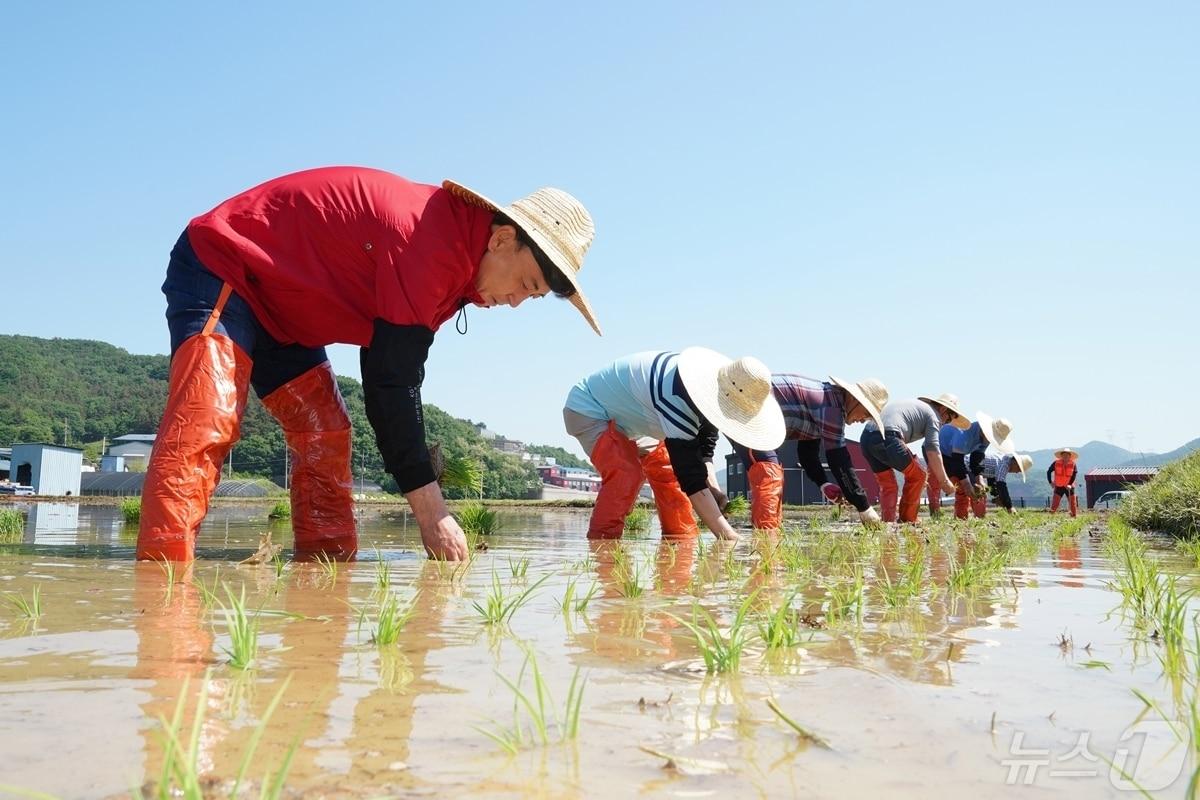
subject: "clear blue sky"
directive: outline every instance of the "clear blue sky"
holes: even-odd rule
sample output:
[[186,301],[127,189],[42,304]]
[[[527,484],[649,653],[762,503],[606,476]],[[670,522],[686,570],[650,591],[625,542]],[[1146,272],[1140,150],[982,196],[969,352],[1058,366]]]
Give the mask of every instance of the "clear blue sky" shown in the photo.
[[[432,183],[451,176],[505,202],[545,184],[568,189],[590,207],[599,233],[581,277],[608,335],[597,339],[566,303],[547,299],[513,310],[473,310],[466,338],[445,325],[431,353],[425,399],[516,438],[574,446],[561,427],[561,401],[576,378],[629,351],[703,344],[733,355],[754,354],[778,371],[881,378],[896,398],[951,390],[973,409],[1010,417],[1023,450],[1097,439],[1161,452],[1199,435],[1195,320],[1200,246],[1200,5],[1090,2],[1048,3],[762,3],[731,14],[706,3],[393,3],[17,4],[6,8],[0,62],[0,333],[104,339],[139,354],[167,351],[160,286],[169,249],[188,219],[238,191],[285,172],[327,164],[366,164]],[[333,348],[337,372],[358,376],[355,349]]]

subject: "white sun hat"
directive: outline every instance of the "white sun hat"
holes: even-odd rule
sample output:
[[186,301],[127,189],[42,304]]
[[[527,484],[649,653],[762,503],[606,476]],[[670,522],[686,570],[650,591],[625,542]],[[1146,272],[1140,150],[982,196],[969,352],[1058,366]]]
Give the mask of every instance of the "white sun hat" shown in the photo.
[[883,383],[874,379],[866,379],[857,383],[850,383],[831,375],[829,380],[846,391],[868,412],[880,431],[885,430],[881,418],[882,410],[889,400],[889,393]]
[[1079,454],[1072,449],[1068,447],[1055,450],[1055,457],[1057,458],[1061,457],[1064,453],[1069,455],[1073,461],[1078,459]]
[[678,373],[693,403],[710,422],[735,442],[752,450],[773,450],[783,443],[786,433],[782,411],[773,394],[770,370],[758,359],[745,357],[735,361],[717,352],[701,347],[691,347],[682,351],[678,358]]
[[1015,454],[1012,456],[1019,468],[1023,482],[1027,482],[1027,474],[1033,469],[1033,459],[1031,455],[1025,454]]
[[918,400],[931,404],[937,404],[942,406],[949,410],[955,417],[950,424],[959,429],[965,429],[969,427],[971,423],[969,418],[959,410],[959,401],[956,395],[948,393],[943,393],[935,397],[918,396]]
[[591,216],[578,200],[566,192],[550,187],[542,188],[508,206],[501,206],[488,198],[454,181],[444,180],[442,186],[449,192],[475,205],[503,213],[525,232],[562,273],[576,291],[568,300],[577,308],[598,335],[603,335],[594,313],[583,292],[578,277],[586,253],[594,237],[594,226]]
[[976,419],[989,443],[1002,453],[1006,455],[1014,455],[1016,450],[1015,445],[1010,437],[1012,429],[1011,423],[1005,418],[993,418],[985,412],[977,411]]

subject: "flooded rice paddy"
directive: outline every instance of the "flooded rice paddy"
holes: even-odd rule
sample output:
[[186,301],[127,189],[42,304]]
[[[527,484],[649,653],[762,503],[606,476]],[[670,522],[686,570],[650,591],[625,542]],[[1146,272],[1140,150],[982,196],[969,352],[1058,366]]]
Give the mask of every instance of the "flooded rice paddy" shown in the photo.
[[360,560],[345,564],[293,563],[287,558],[240,566],[266,531],[289,543],[289,525],[267,521],[267,508],[217,507],[204,524],[197,563],[174,570],[131,560],[136,529],[109,506],[32,505],[24,534],[0,546],[0,773],[2,789],[76,798],[157,794],[168,782],[214,797],[274,788],[283,797],[471,796],[824,797],[894,796],[1051,797],[1185,796],[1197,764],[1189,729],[1196,727],[1195,557],[1160,539],[1142,538],[1096,517],[1071,521],[1038,513],[871,533],[821,515],[799,519],[783,536],[747,535],[736,545],[661,542],[655,532],[604,546],[586,542],[587,511],[503,512],[504,527],[468,565],[437,564],[424,558],[415,526],[402,511],[362,510]]

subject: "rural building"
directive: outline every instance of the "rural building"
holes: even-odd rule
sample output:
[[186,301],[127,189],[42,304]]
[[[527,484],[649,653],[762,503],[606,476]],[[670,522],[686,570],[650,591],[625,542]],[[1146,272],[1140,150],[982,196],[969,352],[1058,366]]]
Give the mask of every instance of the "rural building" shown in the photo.
[[601,480],[600,476],[594,472],[587,469],[567,467],[554,464],[549,464],[536,467],[543,484],[562,488],[595,493],[599,491]]
[[32,486],[35,494],[51,496],[79,495],[82,467],[82,450],[61,445],[42,443],[14,444],[10,460],[11,480],[19,484]]
[[105,455],[124,457],[125,469],[144,469],[152,449],[156,437],[155,434],[127,434],[113,439]]
[[[784,470],[784,503],[791,505],[819,504],[825,502],[819,487],[810,481],[799,466],[796,451],[796,440],[787,440],[776,451]],[[853,466],[870,502],[877,503],[879,499],[879,486],[865,459],[857,442],[846,440]],[[747,474],[740,458],[735,452],[726,455],[726,491],[730,498],[741,496],[748,497]]]
[[1128,490],[1139,484],[1147,482],[1153,478],[1158,472],[1158,467],[1118,467],[1116,468],[1095,468],[1087,472],[1084,477],[1086,488],[1087,508],[1093,508],[1096,500],[1106,492]]
[[11,452],[11,448],[0,448],[0,481],[8,480],[9,479]]
[[104,473],[119,472],[126,472],[125,456],[105,455],[101,456],[101,465],[100,472]]

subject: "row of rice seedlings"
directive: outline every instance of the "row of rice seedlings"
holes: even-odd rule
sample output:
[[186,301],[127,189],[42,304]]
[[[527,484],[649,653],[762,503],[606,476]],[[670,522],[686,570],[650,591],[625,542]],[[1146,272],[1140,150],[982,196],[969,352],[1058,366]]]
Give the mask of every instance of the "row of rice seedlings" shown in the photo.
[[255,664],[258,654],[258,615],[252,617],[246,613],[245,588],[243,583],[239,596],[235,596],[227,584],[224,588],[229,602],[228,606],[222,605],[221,610],[226,622],[227,632],[230,638],[230,647],[223,649],[229,658],[229,665],[236,670],[248,670]]
[[480,535],[491,535],[496,533],[503,527],[500,513],[488,508],[481,503],[469,503],[458,508],[455,514],[460,526],[464,532]]
[[26,598],[23,593],[5,593],[2,598],[17,614],[21,618],[35,621],[41,618],[43,611],[41,599],[40,585],[35,585],[32,590],[30,598]]
[[876,571],[875,589],[889,608],[896,609],[906,607],[919,597],[924,589],[925,565],[923,552],[917,551],[899,572],[898,579],[894,581],[886,570],[880,569]]
[[1147,549],[1143,539],[1122,520],[1114,515],[1109,518],[1109,536],[1106,542],[1106,552],[1114,564],[1115,583],[1111,584],[1121,595],[1123,607],[1133,614],[1135,626],[1146,625],[1154,616],[1155,607],[1162,590],[1162,576],[1156,564],[1147,557]]
[[[189,741],[184,743],[184,709],[188,693],[189,680],[185,676],[173,716],[169,722],[160,715],[159,720],[164,753],[161,771],[149,795],[145,794],[142,787],[134,787],[131,795],[140,800],[150,797],[159,800],[203,800],[213,796],[211,784],[202,773],[199,761],[207,703],[210,674],[206,673],[196,702]],[[261,740],[290,683],[290,675],[282,683],[249,738],[228,798],[237,798]],[[259,796],[271,800],[282,796],[288,772],[300,741],[298,733],[275,770],[268,769],[263,775]]]
[[[548,686],[542,674],[533,651],[527,647],[522,665],[515,682],[499,672],[495,673],[514,695],[512,727],[489,729],[477,726],[476,729],[494,741],[511,756],[527,745],[535,742],[545,746],[550,745],[552,732],[556,732],[558,741],[564,742],[576,739],[579,732],[581,711],[586,679],[581,680],[579,668],[575,670],[568,691],[561,718]],[[531,677],[532,687],[527,691],[523,685],[527,670]],[[522,721],[522,711],[527,721]]]
[[632,533],[642,533],[650,530],[653,513],[651,509],[647,507],[639,505],[635,505],[626,516],[624,522],[624,531]]
[[1055,528],[1052,535],[1052,542],[1056,545],[1065,540],[1076,538],[1079,534],[1090,521],[1089,517],[1085,515],[1073,518],[1069,518],[1058,524]]
[[1003,550],[997,550],[993,545],[981,543],[974,547],[968,547],[961,562],[951,559],[947,585],[949,590],[962,594],[968,594],[987,584],[993,584],[1006,567],[1008,563]]
[[534,583],[517,594],[508,594],[501,585],[499,577],[493,568],[491,590],[482,603],[473,600],[473,606],[487,625],[504,625],[509,623],[516,612],[530,600],[538,588],[550,577],[551,573],[546,574]]
[[577,591],[578,577],[568,579],[563,596],[559,603],[562,613],[567,616],[572,612],[579,614],[584,613],[594,596],[599,592],[600,588],[598,583],[593,582],[587,593],[579,595]]
[[11,544],[20,542],[23,536],[25,525],[25,515],[17,509],[0,509],[0,544]]
[[127,497],[122,499],[119,505],[119,510],[126,523],[136,523],[140,521],[141,507],[141,497]]
[[675,616],[674,618],[691,633],[709,674],[735,673],[739,671],[742,655],[754,637],[748,620],[749,610],[757,590],[745,598],[739,607],[727,632],[723,632],[714,617],[698,603],[693,603],[691,621]]

